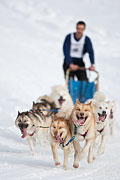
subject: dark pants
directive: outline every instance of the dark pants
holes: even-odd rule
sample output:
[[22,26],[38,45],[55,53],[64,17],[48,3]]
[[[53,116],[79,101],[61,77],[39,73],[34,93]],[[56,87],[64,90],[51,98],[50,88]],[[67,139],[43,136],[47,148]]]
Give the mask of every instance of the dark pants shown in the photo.
[[[83,80],[88,80],[87,77],[86,71],[82,70],[79,70],[75,71],[70,71],[69,78],[75,79],[73,78],[76,76],[78,80],[85,81]],[[85,65],[83,61],[84,60],[73,60],[73,64],[78,65],[80,67],[85,67]],[[64,60],[63,68],[65,77],[66,77],[66,72],[69,67],[70,66],[66,64]]]

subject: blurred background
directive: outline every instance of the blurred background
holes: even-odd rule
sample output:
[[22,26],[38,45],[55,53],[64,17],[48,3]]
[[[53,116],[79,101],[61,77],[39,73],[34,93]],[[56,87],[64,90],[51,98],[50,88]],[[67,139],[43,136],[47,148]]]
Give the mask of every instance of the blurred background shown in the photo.
[[[11,132],[17,134],[17,131],[14,125],[14,123],[18,110],[23,111],[31,108],[33,99],[34,101],[41,95],[50,93],[51,86],[58,84],[65,84],[62,67],[63,61],[63,53],[62,48],[65,36],[69,33],[74,32],[76,27],[76,23],[81,20],[85,21],[87,25],[85,34],[86,34],[91,38],[95,53],[95,66],[100,74],[100,90],[106,94],[108,100],[115,99],[119,111],[120,94],[119,96],[120,88],[120,20],[120,0],[59,0],[61,1],[53,0],[0,0],[0,130],[0,139],[3,145],[1,149],[6,149],[7,145],[9,142],[7,138],[10,137],[10,141],[13,145],[17,142],[12,140]],[[87,54],[84,58],[87,68],[90,64]],[[119,118],[115,121],[117,122],[116,128],[120,128]],[[119,117],[119,112],[117,110],[117,117]],[[6,136],[3,137],[4,132],[6,132]]]

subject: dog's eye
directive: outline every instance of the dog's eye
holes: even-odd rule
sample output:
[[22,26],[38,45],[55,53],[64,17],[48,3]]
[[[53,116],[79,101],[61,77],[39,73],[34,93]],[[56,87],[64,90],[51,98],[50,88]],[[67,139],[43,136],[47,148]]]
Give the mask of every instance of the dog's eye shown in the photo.
[[88,111],[86,108],[85,111]]
[[56,128],[54,125],[53,128]]
[[99,107],[99,109],[102,109],[102,107]]
[[108,107],[105,107],[105,109],[108,109]]
[[62,127],[59,127],[59,129],[62,129]]
[[82,111],[80,109],[76,109],[78,111]]
[[21,122],[20,118],[18,121],[19,122]]
[[24,122],[27,122],[27,120],[24,120]]

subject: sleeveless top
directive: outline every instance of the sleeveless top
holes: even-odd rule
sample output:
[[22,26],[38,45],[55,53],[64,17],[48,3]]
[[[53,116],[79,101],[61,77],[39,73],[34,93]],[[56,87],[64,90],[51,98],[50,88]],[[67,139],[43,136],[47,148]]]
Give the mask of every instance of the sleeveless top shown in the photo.
[[83,33],[83,36],[79,39],[81,40],[76,41],[74,37],[74,33],[71,33],[70,42],[71,40],[70,54],[71,57],[80,58],[84,57],[83,56],[83,50],[85,41],[85,37],[86,37]]

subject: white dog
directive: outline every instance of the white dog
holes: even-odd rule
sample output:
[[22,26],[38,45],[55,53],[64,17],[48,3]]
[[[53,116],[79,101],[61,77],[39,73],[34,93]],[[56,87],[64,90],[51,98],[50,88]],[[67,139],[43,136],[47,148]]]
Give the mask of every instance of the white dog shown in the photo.
[[110,113],[109,106],[109,102],[107,102],[103,101],[105,102],[100,102],[96,103],[95,108],[95,112],[94,110],[96,120],[97,130],[97,136],[96,141],[98,141],[98,140],[101,136],[101,142],[99,147],[98,150],[97,154],[100,155],[104,153],[105,147],[106,142],[109,129],[109,117]]
[[[109,108],[110,114],[108,119],[110,120],[108,121],[110,134],[112,137],[113,133],[114,127],[115,113],[116,107],[114,99],[113,101],[109,101]],[[95,106],[97,104],[101,102],[105,102],[106,97],[105,97],[104,93],[97,91],[95,94],[93,99],[90,99],[86,101],[86,103],[90,103],[90,101],[92,101],[92,105]]]
[[65,118],[68,119],[72,111],[73,107],[74,107],[73,102],[66,86],[58,85],[52,87],[52,91],[50,95],[50,96],[54,101],[58,109],[59,107],[61,111],[66,113],[67,117]]

